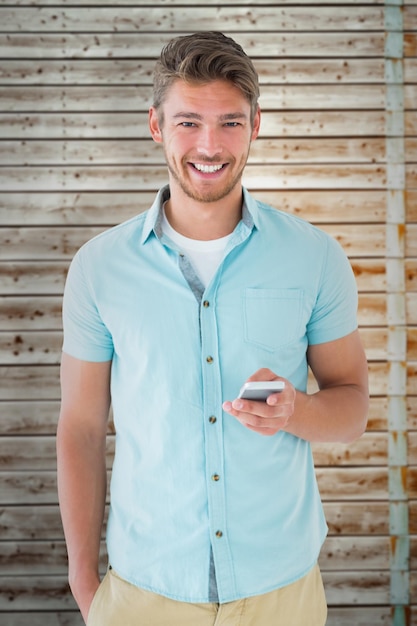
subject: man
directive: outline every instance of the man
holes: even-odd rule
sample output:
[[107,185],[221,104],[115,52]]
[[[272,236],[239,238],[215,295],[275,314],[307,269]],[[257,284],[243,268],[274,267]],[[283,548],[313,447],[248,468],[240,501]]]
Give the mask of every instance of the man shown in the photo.
[[[347,259],[335,241],[307,223],[256,201],[242,186],[241,179],[251,143],[259,133],[258,81],[253,65],[240,46],[220,33],[205,32],[174,39],[162,52],[154,74],[154,103],[148,116],[152,138],[164,147],[170,185],[160,191],[151,210],[96,237],[79,251],[71,264],[64,300],[64,340],[62,364],[62,406],[58,431],[58,478],[61,510],[68,549],[70,586],[88,626],[160,625],[323,626],[327,611],[317,559],[327,531],[316,483],[310,441],[353,441],[365,428],[368,398],[366,360],[357,332],[355,282]],[[107,536],[110,568],[100,585],[98,560],[106,492],[105,439],[111,396],[117,435]],[[285,389],[263,401],[238,399],[239,388],[246,381],[284,381]],[[308,365],[316,376],[319,392],[306,394]]]

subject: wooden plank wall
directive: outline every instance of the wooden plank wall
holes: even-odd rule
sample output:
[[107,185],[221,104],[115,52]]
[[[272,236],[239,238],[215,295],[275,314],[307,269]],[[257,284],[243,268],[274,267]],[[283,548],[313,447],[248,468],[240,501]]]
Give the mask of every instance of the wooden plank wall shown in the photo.
[[[244,182],[262,199],[312,221],[339,239],[351,258],[360,291],[360,325],[370,364],[371,406],[368,432],[355,445],[322,445],[315,448],[317,473],[331,531],[320,558],[329,601],[329,626],[417,624],[417,2],[384,4],[382,0],[262,1],[228,0],[226,5],[207,0],[202,7],[191,0],[135,1],[90,0],[76,6],[69,0],[0,1],[0,530],[0,623],[9,626],[73,626],[82,624],[67,587],[65,550],[57,506],[54,439],[59,403],[58,377],[61,341],[60,300],[68,263],[78,247],[94,234],[147,208],[166,176],[162,152],[149,138],[147,123],[153,62],[162,45],[174,34],[216,28],[234,36],[254,58],[261,77],[263,118],[261,137],[254,145]],[[399,29],[389,19],[401,16],[399,52],[390,53],[386,31]],[[391,93],[400,94],[397,111],[389,110]],[[109,435],[109,463],[113,441]],[[402,70],[392,78],[391,69]]]

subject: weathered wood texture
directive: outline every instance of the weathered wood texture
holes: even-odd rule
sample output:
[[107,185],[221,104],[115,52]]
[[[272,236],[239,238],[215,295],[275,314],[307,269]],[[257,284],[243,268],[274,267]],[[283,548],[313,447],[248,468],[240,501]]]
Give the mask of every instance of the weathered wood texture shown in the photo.
[[[232,35],[252,55],[261,79],[262,130],[259,139],[253,145],[244,182],[261,200],[313,222],[338,239],[350,257],[360,293],[358,319],[369,362],[371,401],[367,434],[353,445],[314,445],[317,474],[330,531],[320,557],[329,605],[328,626],[387,626],[394,623],[391,602],[391,567],[395,542],[391,535],[392,466],[400,440],[406,465],[397,472],[408,510],[410,601],[407,624],[417,626],[417,0],[405,2],[395,51],[387,34],[392,16],[383,0],[360,1],[266,0],[259,4],[246,0],[231,0],[224,5],[212,0],[196,6],[195,0],[162,0],[150,6],[146,0],[90,0],[77,6],[70,0],[0,1],[0,422],[0,623],[10,626],[78,626],[82,623],[66,583],[66,558],[56,492],[55,430],[59,405],[59,363],[62,337],[61,300],[68,265],[78,246],[102,230],[147,209],[166,178],[163,153],[149,138],[147,119],[154,61],[163,44],[174,34],[214,28]],[[392,418],[396,406],[404,407],[405,421],[393,432]],[[109,420],[108,466],[110,471],[115,429]],[[386,55],[400,60],[387,67]]]

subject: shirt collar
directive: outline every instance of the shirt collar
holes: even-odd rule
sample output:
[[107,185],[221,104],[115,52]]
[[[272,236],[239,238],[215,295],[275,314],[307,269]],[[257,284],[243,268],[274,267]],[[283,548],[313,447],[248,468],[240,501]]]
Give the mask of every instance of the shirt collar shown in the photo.
[[[159,239],[162,235],[162,212],[163,204],[169,199],[170,195],[169,185],[167,185],[160,189],[151,207],[147,213],[141,238],[141,244],[146,243],[152,233],[153,232]],[[241,222],[248,231],[252,231],[253,227],[259,228],[259,210],[257,202],[249,193],[246,188],[243,188],[243,195],[242,218]]]

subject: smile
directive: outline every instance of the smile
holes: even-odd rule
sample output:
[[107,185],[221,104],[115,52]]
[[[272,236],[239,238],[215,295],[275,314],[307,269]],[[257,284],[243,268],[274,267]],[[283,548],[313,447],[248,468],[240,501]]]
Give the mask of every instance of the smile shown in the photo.
[[193,167],[199,171],[205,173],[214,173],[218,171],[224,167],[222,164],[218,165],[213,165],[203,164],[193,163]]

